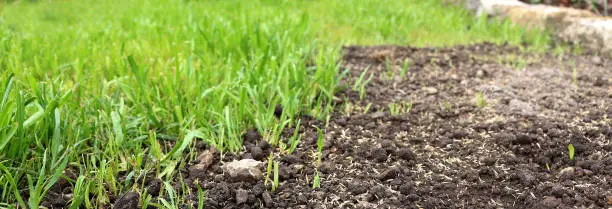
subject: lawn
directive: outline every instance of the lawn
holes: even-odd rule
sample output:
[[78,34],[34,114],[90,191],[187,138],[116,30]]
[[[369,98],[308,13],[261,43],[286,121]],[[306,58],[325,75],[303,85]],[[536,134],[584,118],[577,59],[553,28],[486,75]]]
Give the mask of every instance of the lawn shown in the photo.
[[[405,0],[271,1],[119,0],[97,1],[89,0],[23,1],[0,4],[0,175],[0,207],[24,206],[38,208],[48,190],[59,181],[68,181],[74,188],[67,205],[73,207],[99,208],[111,204],[114,197],[129,191],[142,191],[138,176],[153,175],[171,184],[181,178],[180,171],[198,155],[194,150],[199,142],[227,152],[241,151],[243,136],[249,129],[256,130],[282,154],[292,146],[281,139],[281,134],[287,127],[295,127],[300,117],[306,114],[326,122],[334,108],[333,104],[337,83],[343,78],[340,63],[342,46],[391,44],[417,46],[445,46],[483,42],[519,44],[526,43],[532,49],[545,49],[550,41],[546,33],[526,31],[509,23],[473,17],[467,11],[454,7],[445,7],[437,0]],[[167,207],[181,205],[182,198],[158,206]],[[150,200],[144,192],[142,203]]]

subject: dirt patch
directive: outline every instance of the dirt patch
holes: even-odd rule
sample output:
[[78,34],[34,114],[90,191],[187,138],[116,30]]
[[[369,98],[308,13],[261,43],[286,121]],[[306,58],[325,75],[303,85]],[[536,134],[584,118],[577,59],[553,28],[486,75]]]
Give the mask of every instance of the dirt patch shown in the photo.
[[[236,154],[210,155],[215,149],[200,149],[199,160],[189,163],[182,174],[185,178],[174,187],[179,192],[189,189],[188,204],[197,204],[197,187],[207,191],[206,208],[566,208],[571,207],[604,208],[611,207],[612,185],[612,107],[611,62],[600,57],[525,53],[514,47],[484,43],[470,46],[458,46],[450,48],[417,48],[393,46],[359,47],[345,47],[342,68],[348,70],[342,85],[346,87],[335,96],[342,99],[326,128],[324,122],[303,116],[301,127],[302,140],[293,154],[281,153],[262,140],[262,136],[253,129],[245,133],[245,152]],[[225,174],[221,166],[234,160],[249,159],[267,164],[269,153],[274,153],[274,160],[279,163],[279,187],[271,192],[271,184],[265,185],[265,180],[236,181]],[[316,165],[317,133],[315,127],[325,128],[321,165]],[[161,181],[152,179],[147,183],[150,191],[159,191]],[[321,175],[320,188],[312,189],[315,171]],[[568,144],[575,147],[575,159],[569,160]],[[286,138],[295,132],[292,127],[284,131]]]

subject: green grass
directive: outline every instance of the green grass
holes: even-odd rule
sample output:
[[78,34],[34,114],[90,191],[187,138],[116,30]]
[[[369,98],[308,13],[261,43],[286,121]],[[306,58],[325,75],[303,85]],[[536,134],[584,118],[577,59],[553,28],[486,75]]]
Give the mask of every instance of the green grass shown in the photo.
[[[153,173],[167,182],[177,178],[178,170],[197,154],[191,151],[196,140],[201,140],[225,151],[241,150],[241,135],[249,128],[258,129],[269,142],[282,143],[278,138],[283,127],[294,126],[300,113],[324,119],[332,109],[331,103],[339,73],[340,47],[345,44],[396,44],[418,46],[442,46],[486,41],[518,43],[527,42],[537,49],[545,48],[549,40],[546,34],[526,31],[507,23],[472,17],[466,11],[453,7],[443,8],[438,0],[363,1],[359,0],[315,1],[200,1],[178,0],[41,1],[34,3],[25,0],[0,5],[0,187],[0,206],[17,204],[37,208],[44,194],[65,170],[72,171],[79,179],[73,183],[79,192],[70,203],[76,208],[80,205],[89,208],[109,204],[109,195],[117,195],[143,187],[136,180],[145,173]],[[120,172],[126,172],[135,180],[123,183],[116,178]],[[176,206],[184,199],[177,197],[157,205]],[[283,116],[278,120],[274,115],[274,108],[278,103],[283,106]],[[24,188],[28,188],[29,199],[22,196]]]

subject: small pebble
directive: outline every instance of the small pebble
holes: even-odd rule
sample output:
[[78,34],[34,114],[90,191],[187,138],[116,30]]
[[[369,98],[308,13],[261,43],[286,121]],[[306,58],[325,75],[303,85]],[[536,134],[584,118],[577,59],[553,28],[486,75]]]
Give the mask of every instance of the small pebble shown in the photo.
[[236,204],[241,205],[239,204],[246,203],[248,199],[248,193],[247,191],[242,189],[238,189],[237,191],[236,189]]
[[603,61],[601,57],[597,56],[595,56],[591,58],[591,62],[596,65],[601,65]]
[[422,90],[426,92],[429,95],[437,94],[438,92],[438,90],[436,88],[432,87],[423,87]]

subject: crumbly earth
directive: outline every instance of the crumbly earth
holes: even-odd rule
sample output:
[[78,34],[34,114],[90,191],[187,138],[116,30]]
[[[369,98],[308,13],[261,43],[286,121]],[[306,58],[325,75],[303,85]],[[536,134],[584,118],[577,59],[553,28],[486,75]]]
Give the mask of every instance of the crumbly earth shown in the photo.
[[[207,191],[206,208],[605,208],[612,207],[612,91],[612,61],[593,55],[572,55],[532,54],[511,46],[484,43],[475,45],[446,48],[416,48],[395,46],[345,47],[342,68],[347,70],[337,97],[341,98],[328,124],[309,117],[302,117],[301,140],[293,154],[279,152],[262,140],[261,135],[255,131],[245,133],[245,152],[236,154],[215,154],[210,166],[198,166],[201,162],[191,162],[183,172],[183,188],[177,180],[176,190],[191,189],[191,203],[197,204],[196,191],[198,186]],[[280,164],[278,188],[274,191],[263,180],[236,182],[226,176],[220,166],[235,159],[252,158],[266,163],[270,152]],[[324,130],[324,142],[321,165],[316,166],[317,132],[315,126]],[[161,186],[160,180],[148,179],[145,187],[156,196]],[[315,171],[320,171],[320,188],[311,189]],[[353,84],[361,78],[368,80],[363,93]],[[568,144],[575,148],[574,160],[569,160]],[[286,138],[294,133],[293,127],[283,131]],[[210,149],[199,145],[201,153]]]

